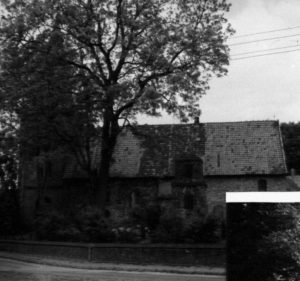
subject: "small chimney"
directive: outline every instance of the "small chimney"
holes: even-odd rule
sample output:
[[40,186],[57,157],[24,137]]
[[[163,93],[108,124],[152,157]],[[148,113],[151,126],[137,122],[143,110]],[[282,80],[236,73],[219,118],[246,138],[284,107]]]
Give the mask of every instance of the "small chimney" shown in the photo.
[[199,116],[196,116],[194,119],[194,124],[200,124],[200,121]]

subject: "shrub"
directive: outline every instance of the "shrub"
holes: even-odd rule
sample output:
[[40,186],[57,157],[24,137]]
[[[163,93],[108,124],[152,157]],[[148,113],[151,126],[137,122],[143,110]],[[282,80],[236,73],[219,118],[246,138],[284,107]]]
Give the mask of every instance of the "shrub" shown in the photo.
[[147,227],[151,230],[155,229],[158,225],[160,221],[161,214],[161,210],[159,205],[149,205],[146,209],[146,217]]
[[129,243],[136,243],[142,240],[143,237],[142,236],[141,226],[139,225],[127,225],[122,226],[122,225],[113,229],[114,234],[115,232],[116,239],[118,242]]
[[37,239],[41,240],[58,241],[64,241],[70,239],[69,235],[68,234],[68,238],[63,235],[64,232],[68,232],[68,228],[70,228],[71,227],[68,219],[62,214],[56,211],[52,210],[51,211],[47,213],[40,213],[36,219],[35,224]]
[[159,223],[161,212],[159,205],[150,205],[146,207],[144,207],[138,206],[133,209],[131,213],[130,218],[131,219],[133,224],[138,225],[140,230],[142,240],[143,239],[145,239],[148,232],[153,230],[156,229]]
[[186,242],[195,243],[217,242],[221,240],[222,239],[224,234],[223,231],[224,225],[220,219],[210,218],[210,217],[205,221],[201,219],[195,219],[189,224],[185,227],[184,234],[185,240]]
[[131,218],[116,225],[112,226],[99,208],[90,206],[76,210],[74,209],[67,215],[53,210],[48,213],[40,214],[36,221],[36,235],[38,239],[52,241],[92,242],[97,243],[110,242],[137,243],[143,241],[148,241],[151,237],[151,242],[160,243],[180,243],[184,242],[191,243],[197,243],[216,242],[221,240],[224,230],[224,222],[217,218],[211,217],[206,220],[199,218],[198,216],[183,220],[179,213],[172,211],[166,213],[160,216],[160,210],[157,206],[153,206],[146,208],[136,208],[132,211]]
[[160,218],[159,224],[157,228],[153,231],[151,239],[152,237],[152,242],[158,242],[175,243],[179,243],[184,241],[184,237],[183,228],[184,227],[183,220],[178,214],[174,213],[175,214],[163,214]]
[[73,214],[66,215],[62,213],[53,210],[47,213],[41,214],[38,217],[36,221],[36,230],[37,238],[41,240],[55,241],[100,242],[110,242],[115,240],[115,236],[113,232],[109,227],[106,221],[104,220],[100,210],[94,207],[87,207],[77,211],[79,212],[74,211]]
[[20,214],[19,202],[18,197],[18,192],[15,190],[7,190],[9,189],[2,191],[0,189],[0,226],[1,224],[0,231],[0,236],[5,237],[18,234],[22,231],[23,226]]
[[203,230],[205,222],[203,219],[194,218],[193,220],[192,220],[185,226],[184,233],[185,242],[192,243],[197,243],[202,242]]
[[100,209],[92,206],[85,207],[75,214],[75,220],[76,224],[80,231],[81,235],[83,241],[88,242],[110,242],[115,241],[115,234],[112,230],[107,221],[104,217]]

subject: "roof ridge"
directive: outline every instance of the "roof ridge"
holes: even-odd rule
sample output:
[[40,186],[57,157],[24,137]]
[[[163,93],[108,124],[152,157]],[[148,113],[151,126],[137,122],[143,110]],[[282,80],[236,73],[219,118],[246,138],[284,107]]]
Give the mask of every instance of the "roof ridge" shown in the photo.
[[246,120],[242,121],[233,121],[215,122],[200,122],[199,124],[189,123],[173,123],[155,124],[139,124],[136,126],[185,126],[196,125],[215,124],[230,124],[249,123],[270,123],[279,122],[279,120]]
[[202,124],[218,124],[235,123],[259,123],[257,122],[261,123],[265,123],[269,122],[267,123],[279,122],[279,120],[246,120],[242,121],[232,121],[216,122],[206,122]]

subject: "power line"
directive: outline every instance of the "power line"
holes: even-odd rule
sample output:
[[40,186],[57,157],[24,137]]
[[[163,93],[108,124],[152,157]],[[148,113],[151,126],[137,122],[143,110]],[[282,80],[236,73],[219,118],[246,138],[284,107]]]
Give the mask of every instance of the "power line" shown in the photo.
[[252,54],[257,53],[270,51],[284,49],[295,47],[300,47],[300,45],[298,44],[296,45],[292,45],[288,46],[280,47],[265,49],[257,50],[246,52],[238,53],[230,55],[232,56],[237,56],[241,55]]
[[282,31],[296,29],[300,28],[300,26],[294,26],[296,27],[291,27],[279,29],[277,29],[266,31],[254,33],[250,33],[236,36],[234,36],[231,38],[229,39],[234,39],[239,38],[252,36],[262,34],[272,33]]
[[252,56],[248,56],[239,58],[234,58],[230,60],[232,61],[237,60],[241,60],[251,58],[260,57],[265,56],[278,54],[287,53],[298,51],[300,51],[300,48],[298,49],[288,51],[276,52],[264,54]]
[[300,34],[294,34],[292,35],[282,36],[276,37],[266,38],[255,40],[242,42],[231,44],[229,44],[229,46],[233,46],[242,45],[258,42],[267,41],[279,39],[293,37],[300,36]]

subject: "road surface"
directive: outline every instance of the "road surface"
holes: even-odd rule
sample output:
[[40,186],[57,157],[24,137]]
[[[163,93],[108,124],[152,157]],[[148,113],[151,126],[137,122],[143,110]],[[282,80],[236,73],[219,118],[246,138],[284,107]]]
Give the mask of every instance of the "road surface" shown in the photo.
[[102,270],[80,269],[76,269],[70,268],[36,264],[12,260],[13,259],[0,258],[0,281],[151,281],[197,281],[225,281],[225,277],[221,276],[208,276],[193,274],[183,274],[148,272],[134,272],[118,271]]

